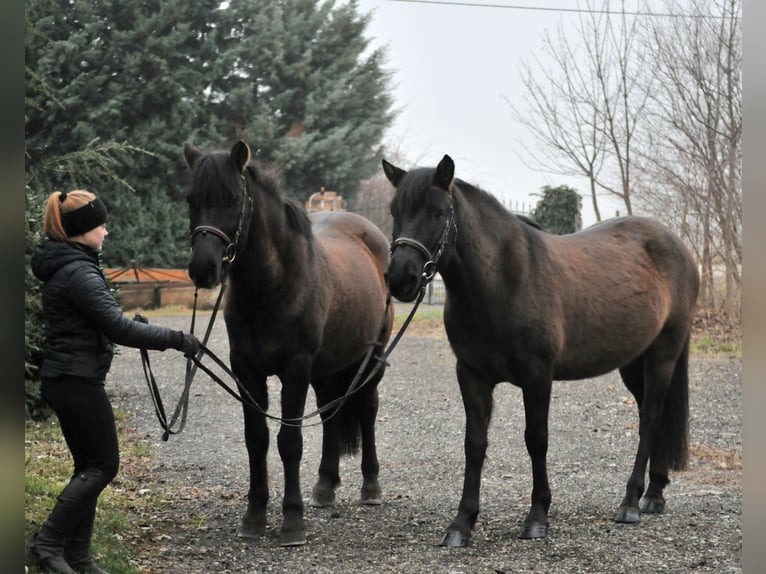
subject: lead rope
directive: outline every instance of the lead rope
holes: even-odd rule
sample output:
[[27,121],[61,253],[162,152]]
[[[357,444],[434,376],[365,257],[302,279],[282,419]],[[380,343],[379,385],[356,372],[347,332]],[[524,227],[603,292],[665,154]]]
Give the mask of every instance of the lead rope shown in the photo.
[[[373,357],[374,350],[383,345],[380,341],[391,302],[391,293],[387,294],[385,309],[378,330],[377,338],[368,344],[368,350],[355,376],[344,395],[325,404],[308,414],[295,418],[284,418],[271,415],[254,399],[229,366],[209,349],[207,345],[226,286],[226,282],[224,277],[205,335],[196,356],[187,356],[186,373],[183,391],[170,422],[167,419],[159,390],[150,365],[147,349],[141,349],[142,364],[157,417],[163,430],[162,440],[167,441],[170,435],[181,433],[186,423],[191,384],[198,368],[204,372],[228,393],[240,402],[252,408],[265,417],[288,427],[317,426],[337,415],[346,400],[364,388],[383,366],[405,333],[425,295],[427,286],[433,277],[424,270],[423,275],[425,281],[410,312],[386,351],[380,356],[374,358],[378,361],[363,382],[359,382]],[[202,362],[203,355],[209,356],[235,383],[239,390],[239,394]],[[322,421],[308,425],[302,425],[302,422],[324,413],[334,408],[334,412]],[[193,335],[196,320],[197,298],[198,291],[195,287],[194,303],[190,331]],[[181,420],[177,430],[172,429],[180,414]]]
[[[190,359],[214,381],[236,399],[245,405],[249,406],[265,417],[278,422],[283,426],[292,427],[310,427],[319,425],[333,417],[339,412],[345,401],[363,388],[375,375],[380,368],[387,363],[388,358],[400,340],[424,297],[426,289],[424,284],[411,311],[387,349],[382,356],[376,357],[377,362],[363,382],[359,382],[373,355],[374,349],[381,346],[380,338],[391,301],[391,294],[387,295],[386,306],[378,333],[378,339],[370,342],[367,353],[350,385],[344,395],[325,404],[310,413],[294,418],[284,418],[271,415],[254,400],[248,391],[229,367],[207,347],[203,344],[200,349],[207,355],[229,376],[233,379],[239,390],[239,394],[228,385],[197,357]],[[335,407],[334,412],[322,421],[306,425],[301,423],[326,412]]]
[[[196,373],[198,362],[203,352],[201,347],[197,356],[187,356],[185,381],[183,390],[170,421],[168,422],[158,385],[152,370],[147,349],[141,347],[140,352],[144,374],[148,385],[156,416],[163,430],[162,441],[168,441],[170,435],[180,433],[186,425],[191,384]],[[212,330],[215,318],[226,287],[225,277],[222,282],[204,338],[202,345],[206,345]],[[193,334],[196,320],[196,314],[198,295],[198,288],[195,288],[192,318],[190,334]],[[140,314],[136,313],[135,320],[147,322]],[[180,415],[181,419],[177,429],[172,430]]]

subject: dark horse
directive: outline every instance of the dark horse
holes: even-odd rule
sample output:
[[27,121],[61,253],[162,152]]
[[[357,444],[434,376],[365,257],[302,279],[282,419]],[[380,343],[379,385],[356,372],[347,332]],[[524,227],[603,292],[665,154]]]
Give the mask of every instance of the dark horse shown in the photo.
[[[639,444],[626,492],[614,519],[621,523],[638,523],[640,512],[662,512],[669,469],[683,468],[687,462],[688,432],[688,345],[699,282],[696,264],[684,244],[659,223],[640,217],[616,218],[572,235],[557,236],[543,232],[504,209],[491,195],[454,177],[454,163],[446,154],[437,167],[404,171],[383,160],[383,171],[396,189],[391,208],[394,221],[392,253],[386,277],[391,292],[398,300],[413,301],[429,276],[438,268],[447,291],[444,313],[445,330],[457,358],[456,370],[466,415],[464,486],[458,512],[440,544],[448,546],[466,546],[479,513],[480,476],[488,444],[487,432],[492,413],[494,385],[506,380],[521,388],[525,410],[525,441],[532,465],[533,482],[531,508],[522,525],[519,538],[545,538],[551,497],[547,473],[548,420],[552,381],[592,378],[617,368],[639,406]],[[639,510],[648,463],[649,485]]]
[[[389,258],[389,242],[379,229],[363,217],[345,212],[306,214],[302,206],[282,196],[275,178],[252,162],[249,147],[241,140],[228,151],[204,153],[187,143],[183,152],[193,174],[188,195],[192,249],[188,270],[196,286],[208,289],[220,283],[226,271],[229,275],[224,314],[229,339],[231,369],[262,409],[267,409],[267,376],[277,375],[281,382],[281,416],[294,422],[281,425],[277,442],[284,469],[283,523],[279,542],[286,547],[306,542],[299,474],[303,443],[301,425],[294,420],[303,417],[309,383],[313,387],[319,407],[345,394],[371,345],[383,347],[389,339],[393,320],[393,305],[386,310],[387,291],[383,275]],[[339,456],[356,452],[361,438],[362,502],[373,505],[382,503],[374,429],[378,406],[377,385],[384,373],[382,364],[368,383],[347,399],[335,417],[333,408],[322,412],[323,435],[321,460],[312,498],[313,506],[328,506],[334,502],[335,488],[340,484]],[[269,497],[266,461],[270,437],[263,411],[244,404],[245,439],[251,468],[248,504],[238,535],[253,538],[266,532],[266,504]]]

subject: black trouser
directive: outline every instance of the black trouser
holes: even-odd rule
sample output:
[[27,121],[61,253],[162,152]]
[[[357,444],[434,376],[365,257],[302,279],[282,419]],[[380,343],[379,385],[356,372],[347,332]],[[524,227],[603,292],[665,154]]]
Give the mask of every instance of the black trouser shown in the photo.
[[65,439],[74,461],[74,473],[69,483],[58,496],[58,501],[36,539],[38,554],[44,557],[63,554],[65,545],[68,554],[81,561],[89,560],[88,551],[97,501],[100,494],[116,475],[119,467],[119,448],[113,411],[102,382],[97,382],[75,378],[44,380],[42,384],[43,396],[56,413]]
[[86,379],[76,378],[45,380],[41,383],[44,398],[56,413],[65,439],[74,461],[74,475],[89,469],[97,469],[103,473],[104,486],[110,483],[117,473],[119,466],[119,448],[114,417],[111,405],[102,382],[97,383]]

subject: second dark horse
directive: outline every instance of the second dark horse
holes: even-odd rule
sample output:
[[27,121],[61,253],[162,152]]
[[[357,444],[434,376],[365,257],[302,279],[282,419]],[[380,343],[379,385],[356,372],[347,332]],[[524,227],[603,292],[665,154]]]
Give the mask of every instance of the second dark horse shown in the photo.
[[[546,537],[551,496],[547,472],[548,420],[552,381],[591,378],[617,368],[639,407],[639,440],[633,468],[614,520],[624,523],[638,523],[641,512],[662,512],[669,469],[685,467],[688,449],[688,352],[699,282],[695,261],[683,242],[658,222],[640,217],[615,218],[577,233],[561,236],[546,233],[504,209],[494,197],[456,177],[452,158],[445,156],[436,167],[405,171],[383,160],[384,172],[396,189],[391,208],[394,226],[391,261],[387,276],[391,293],[402,301],[413,301],[434,271],[441,273],[447,294],[444,310],[445,329],[457,359],[456,371],[466,415],[464,484],[458,511],[441,543],[447,546],[466,546],[477,519],[482,468],[487,450],[487,432],[493,409],[492,393],[498,383],[508,381],[521,388],[526,419],[525,442],[531,460],[533,484],[530,507],[519,536],[525,539]],[[647,466],[649,470],[649,487],[644,491]]]

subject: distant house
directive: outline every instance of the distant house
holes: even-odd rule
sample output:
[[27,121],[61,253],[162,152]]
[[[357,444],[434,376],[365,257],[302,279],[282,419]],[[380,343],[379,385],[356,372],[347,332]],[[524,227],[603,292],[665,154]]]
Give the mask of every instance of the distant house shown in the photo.
[[309,213],[319,211],[345,211],[343,203],[343,198],[334,191],[326,191],[322,186],[319,192],[313,193],[305,203],[305,208]]

